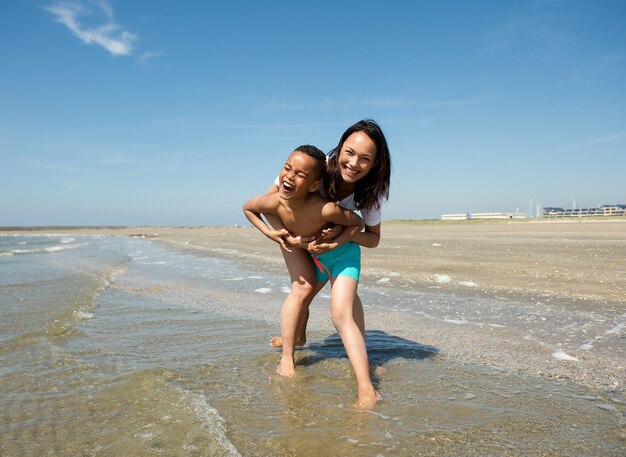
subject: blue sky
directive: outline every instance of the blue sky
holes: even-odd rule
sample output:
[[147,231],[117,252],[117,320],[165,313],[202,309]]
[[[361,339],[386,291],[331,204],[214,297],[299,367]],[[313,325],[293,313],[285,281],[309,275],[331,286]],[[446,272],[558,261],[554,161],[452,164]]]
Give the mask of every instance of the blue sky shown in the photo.
[[438,218],[442,213],[528,210],[530,201],[546,206],[585,207],[626,201],[626,1],[317,1],[96,1],[17,0],[0,3],[0,225],[222,225],[243,223],[242,202],[269,187],[288,154],[299,144],[315,144],[326,152],[335,146],[343,130],[361,118],[374,118],[387,134],[393,160],[391,198],[384,208],[384,219]]

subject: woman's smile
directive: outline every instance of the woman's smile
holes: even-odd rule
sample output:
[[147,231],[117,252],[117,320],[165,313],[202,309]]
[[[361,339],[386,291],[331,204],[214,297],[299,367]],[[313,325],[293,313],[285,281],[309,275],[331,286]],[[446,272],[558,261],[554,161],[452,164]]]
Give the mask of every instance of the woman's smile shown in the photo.
[[342,177],[345,182],[350,183],[354,183],[367,175],[374,164],[376,156],[376,147],[374,143],[368,135],[360,131],[354,133],[347,138],[340,152],[338,160]]

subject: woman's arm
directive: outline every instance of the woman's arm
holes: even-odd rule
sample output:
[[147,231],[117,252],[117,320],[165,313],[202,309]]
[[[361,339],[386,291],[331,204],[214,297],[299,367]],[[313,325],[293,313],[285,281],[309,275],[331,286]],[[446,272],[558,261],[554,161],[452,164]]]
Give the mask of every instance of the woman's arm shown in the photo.
[[381,231],[381,225],[380,223],[374,226],[370,226],[366,225],[364,231],[359,232],[350,240],[364,247],[369,248],[374,248],[378,246],[380,241]]
[[322,231],[322,240],[325,242],[330,242],[335,239],[341,244],[346,241],[350,240],[364,247],[370,248],[374,248],[378,246],[380,240],[381,228],[380,222],[379,224],[372,226],[365,225],[364,231],[361,231],[352,236],[344,230],[344,227],[340,226],[331,227]]
[[362,218],[357,214],[334,203],[329,203],[324,206],[322,213],[324,218],[327,222],[331,222],[342,228],[342,232],[332,240],[326,241],[321,238],[315,240],[310,243],[308,249],[310,253],[318,255],[336,248],[345,242],[349,241],[363,229],[364,225]]

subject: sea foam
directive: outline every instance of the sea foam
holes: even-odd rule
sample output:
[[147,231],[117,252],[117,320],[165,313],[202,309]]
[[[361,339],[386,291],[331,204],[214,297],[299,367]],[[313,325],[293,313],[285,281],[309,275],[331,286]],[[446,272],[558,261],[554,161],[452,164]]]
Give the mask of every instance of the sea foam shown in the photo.
[[450,282],[451,281],[451,277],[449,275],[443,274],[435,274],[434,277],[435,282],[436,282],[439,284],[445,284]]
[[558,360],[565,361],[578,361],[578,359],[569,355],[564,352],[560,350],[558,350],[551,353],[552,357]]

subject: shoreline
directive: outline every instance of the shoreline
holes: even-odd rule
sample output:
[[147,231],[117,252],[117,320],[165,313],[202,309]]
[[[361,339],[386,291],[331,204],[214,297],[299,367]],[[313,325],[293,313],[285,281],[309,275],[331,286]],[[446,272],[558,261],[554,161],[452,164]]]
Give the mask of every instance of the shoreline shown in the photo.
[[[615,403],[617,411],[625,409],[624,382],[626,378],[626,345],[624,341],[626,318],[626,224],[621,221],[585,221],[581,223],[550,221],[546,223],[521,223],[517,222],[437,224],[383,223],[381,245],[375,249],[363,249],[362,285],[390,293],[405,290],[442,297],[457,297],[455,302],[418,318],[412,313],[409,326],[401,309],[378,311],[366,308],[366,328],[377,329],[440,349],[440,355],[462,364],[471,363],[509,372],[583,384]],[[230,259],[242,260],[251,268],[287,276],[279,247],[251,227],[142,227],[68,228],[0,229],[0,234],[56,234],[140,237],[150,238],[181,250]],[[327,310],[313,305],[310,330],[330,329]],[[490,325],[473,317],[477,312],[482,316],[497,315],[501,325]],[[424,311],[428,304],[419,302],[412,306]],[[578,360],[568,360],[561,353]]]
[[[579,303],[594,301],[609,305],[626,303],[626,223],[626,219],[571,221],[567,220],[489,221],[383,221],[380,245],[374,249],[362,248],[364,282],[382,275],[401,276],[405,281],[404,286],[429,287],[443,284],[462,293],[471,292],[495,296],[503,292],[510,296],[572,300]],[[140,237],[158,239],[183,250],[196,250],[227,258],[232,256],[272,267],[278,266],[277,272],[286,272],[278,247],[250,226],[166,226],[84,227],[58,226],[54,227],[0,227],[0,234],[74,234]]]

